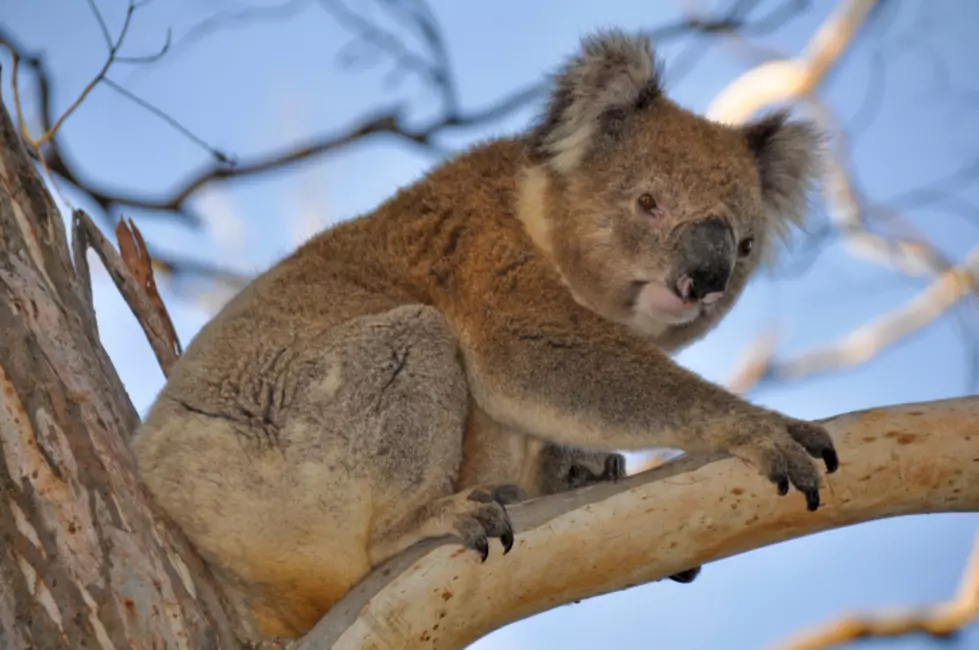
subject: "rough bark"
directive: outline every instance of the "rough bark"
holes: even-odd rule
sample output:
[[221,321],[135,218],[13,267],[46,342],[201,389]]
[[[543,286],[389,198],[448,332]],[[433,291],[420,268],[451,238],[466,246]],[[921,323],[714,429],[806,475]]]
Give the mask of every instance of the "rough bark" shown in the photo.
[[5,108],[0,103],[0,460],[0,649],[51,648],[234,648],[236,643],[210,575],[183,537],[166,523],[137,480],[127,441],[139,419],[98,337],[86,279],[75,274],[63,220],[31,162]]
[[[822,505],[816,513],[807,512],[798,492],[780,499],[772,485],[745,464],[733,458],[689,457],[620,481],[510,507],[517,537],[513,551],[504,557],[496,546],[484,565],[472,554],[447,540],[417,546],[376,570],[325,616],[299,647],[359,650],[411,647],[455,650],[508,623],[572,601],[660,579],[688,567],[831,528],[898,515],[979,510],[979,397],[902,405],[837,416],[824,421],[837,443],[841,461],[839,472],[826,477]],[[710,580],[710,566],[699,579]]]

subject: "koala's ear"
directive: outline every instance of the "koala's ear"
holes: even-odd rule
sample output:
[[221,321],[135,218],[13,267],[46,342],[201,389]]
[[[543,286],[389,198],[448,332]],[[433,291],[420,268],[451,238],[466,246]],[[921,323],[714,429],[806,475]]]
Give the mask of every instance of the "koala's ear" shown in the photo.
[[746,141],[757,162],[763,199],[773,226],[779,234],[785,234],[790,223],[800,224],[804,221],[808,205],[809,192],[823,171],[825,137],[822,132],[815,124],[805,121],[789,121],[788,111],[780,111],[741,127]]
[[604,130],[614,130],[619,119],[629,112],[641,109],[661,95],[660,77],[651,41],[646,35],[628,35],[618,30],[606,30],[584,39],[579,52],[555,75],[554,86],[544,116],[530,134],[529,144],[533,153],[546,159],[556,171],[567,172],[575,168],[595,138]]

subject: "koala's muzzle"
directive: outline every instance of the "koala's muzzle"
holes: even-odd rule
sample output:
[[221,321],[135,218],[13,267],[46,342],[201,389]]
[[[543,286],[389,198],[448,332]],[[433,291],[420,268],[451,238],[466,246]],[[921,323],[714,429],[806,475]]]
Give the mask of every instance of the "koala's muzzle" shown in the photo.
[[676,294],[685,301],[692,302],[698,301],[707,304],[715,302],[722,297],[733,269],[735,258],[735,238],[731,227],[720,218],[709,218],[688,225],[680,232],[679,247],[679,259],[674,269],[671,285]]

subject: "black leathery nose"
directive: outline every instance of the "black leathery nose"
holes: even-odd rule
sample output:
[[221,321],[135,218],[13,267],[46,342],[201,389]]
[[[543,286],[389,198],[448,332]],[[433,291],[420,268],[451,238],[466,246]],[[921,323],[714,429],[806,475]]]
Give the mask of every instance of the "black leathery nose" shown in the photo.
[[728,280],[729,272],[727,265],[709,265],[693,270],[688,274],[692,280],[692,284],[690,290],[690,298],[699,300],[711,293],[724,291]]
[[735,248],[734,234],[730,226],[721,218],[712,217],[690,224],[683,233],[680,246],[681,256],[676,276],[677,280],[673,287],[680,297],[686,300],[699,300],[712,293],[720,293],[725,290],[734,266]]

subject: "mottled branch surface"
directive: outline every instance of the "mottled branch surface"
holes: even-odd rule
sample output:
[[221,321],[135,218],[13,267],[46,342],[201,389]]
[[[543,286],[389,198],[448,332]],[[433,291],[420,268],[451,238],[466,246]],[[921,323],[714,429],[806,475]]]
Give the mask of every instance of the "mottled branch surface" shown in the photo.
[[5,108],[0,103],[0,461],[0,648],[15,650],[31,648],[234,648],[236,643],[218,595],[206,569],[183,538],[163,520],[137,480],[127,441],[139,419],[97,335],[88,288],[75,275],[63,220],[40,179]]
[[[780,499],[771,484],[736,458],[686,457],[619,482],[537,500],[509,508],[517,532],[514,550],[504,557],[495,546],[485,564],[450,540],[430,542],[413,548],[379,568],[324,617],[299,647],[350,650],[414,647],[455,650],[508,623],[572,601],[660,579],[685,568],[828,529],[898,515],[979,510],[979,396],[925,403],[902,405],[842,415],[824,421],[840,450],[840,471],[825,478],[824,502],[816,513],[807,512],[798,492]],[[708,566],[701,580],[711,580]]]

